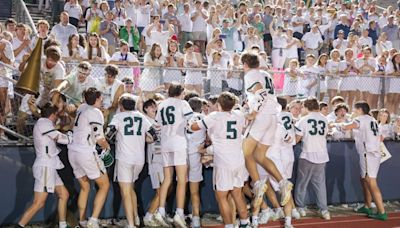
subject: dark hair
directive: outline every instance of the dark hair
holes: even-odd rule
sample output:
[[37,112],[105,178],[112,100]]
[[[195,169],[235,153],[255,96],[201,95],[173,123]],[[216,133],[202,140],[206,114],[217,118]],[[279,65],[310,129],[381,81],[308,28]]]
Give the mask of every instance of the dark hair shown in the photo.
[[207,100],[214,105],[217,103],[219,95],[211,95],[213,96],[209,96]]
[[60,43],[56,40],[51,38],[49,39],[44,43],[43,50],[45,50],[50,47],[53,46],[60,47]]
[[[68,52],[69,56],[72,56],[73,55],[72,40],[74,37],[78,37],[78,41],[79,39],[79,35],[77,34],[71,34],[68,39],[68,45],[67,43]],[[78,45],[79,47],[79,44]]]
[[225,111],[231,111],[234,106],[235,105],[237,100],[234,94],[229,92],[224,92],[220,94],[217,101],[220,105],[222,110]]
[[184,87],[182,85],[173,83],[169,88],[168,91],[168,96],[171,97],[177,97],[181,95],[184,90]]
[[348,106],[344,103],[339,103],[341,104],[338,104],[335,106],[334,113],[337,114],[335,113],[341,109],[345,109],[347,113],[349,110]]
[[341,96],[337,96],[333,97],[330,103],[332,105],[336,104],[337,103],[344,103],[345,101],[345,99]]
[[128,94],[124,94],[120,97],[119,102],[126,111],[131,111],[135,110],[136,102],[132,95]]
[[186,42],[186,44],[184,46],[185,52],[186,50],[186,49],[190,48],[195,45],[193,43],[192,41],[190,41]]
[[247,64],[248,67],[252,69],[254,68],[258,68],[260,64],[259,58],[258,55],[251,53],[246,53],[241,56],[241,61],[243,64]]
[[158,46],[161,50],[161,48],[160,44],[156,43],[154,43],[151,48],[150,52],[149,53],[152,60],[153,62],[155,59],[159,59],[160,58],[162,54],[158,57],[155,56],[155,51]]
[[61,54],[59,48],[54,46],[51,46],[46,49],[45,50],[45,54],[47,58],[51,58],[53,60],[57,62],[61,59]]
[[369,115],[371,116],[376,120],[378,120],[379,110],[377,109],[372,109],[369,111]]
[[84,92],[84,96],[85,100],[88,105],[94,105],[96,101],[100,96],[101,98],[101,92],[96,89],[97,88],[91,87]]
[[199,97],[199,94],[197,92],[193,91],[190,91],[186,93],[184,97],[184,100],[188,101],[192,98],[197,97]]
[[144,113],[147,114],[147,113],[146,109],[151,106],[156,105],[157,105],[155,101],[156,100],[150,99],[149,99],[143,103],[143,107],[142,108]]
[[90,42],[90,37],[95,37],[97,40],[97,46],[95,47],[97,50],[97,56],[99,57],[103,57],[101,56],[102,54],[100,44],[100,38],[98,34],[94,32],[92,33],[90,33],[87,38],[87,48],[88,58],[90,61],[93,57],[92,54],[93,50],[92,52],[93,47],[91,47]]
[[86,39],[84,35],[83,34],[79,34],[79,45],[83,48],[87,47],[86,46]]
[[117,66],[113,64],[108,64],[104,69],[107,74],[113,76],[111,77],[116,77],[119,73],[119,71],[118,66]]
[[320,102],[319,105],[319,109],[320,111],[324,108],[329,106],[328,105],[326,102]]
[[194,112],[198,112],[198,113],[202,111],[203,101],[201,98],[197,97],[193,97],[189,99],[188,102],[190,106]]
[[363,113],[363,114],[368,115],[369,115],[370,109],[370,108],[369,104],[365,101],[359,101],[355,103],[354,107],[357,109],[361,109]]
[[47,118],[51,116],[53,114],[57,113],[58,109],[56,106],[49,102],[45,104],[41,109],[41,117],[43,118]]
[[6,27],[10,24],[17,24],[17,22],[12,18],[8,18],[5,22],[5,27]]
[[319,111],[319,105],[318,100],[314,97],[310,97],[308,98],[303,101],[303,106],[308,109],[306,110],[313,111]]
[[283,97],[277,97],[277,99],[278,103],[282,106],[282,110],[286,110],[287,106],[287,99]]

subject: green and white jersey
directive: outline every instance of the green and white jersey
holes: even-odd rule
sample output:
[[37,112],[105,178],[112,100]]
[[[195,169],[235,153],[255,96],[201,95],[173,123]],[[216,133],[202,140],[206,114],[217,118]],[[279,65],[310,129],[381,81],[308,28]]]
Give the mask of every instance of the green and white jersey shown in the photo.
[[137,111],[127,111],[118,113],[114,116],[109,125],[115,126],[117,132],[116,137],[115,149],[116,159],[132,165],[144,165],[145,161],[145,142],[146,132],[150,130],[151,124],[150,122],[144,115]]

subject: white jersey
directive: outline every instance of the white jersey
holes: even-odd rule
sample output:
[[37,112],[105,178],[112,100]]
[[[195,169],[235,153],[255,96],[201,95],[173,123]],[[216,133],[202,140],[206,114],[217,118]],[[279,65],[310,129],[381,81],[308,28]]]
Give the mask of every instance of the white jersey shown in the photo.
[[145,161],[145,142],[146,132],[150,130],[151,124],[148,120],[144,115],[137,111],[125,111],[115,115],[109,125],[115,126],[117,132],[116,135],[115,151],[116,159],[128,164],[135,165],[144,165]]
[[73,140],[72,144],[68,145],[68,150],[81,153],[92,153],[97,150],[95,150],[96,143],[98,138],[104,135],[103,131],[104,119],[102,112],[98,109],[90,105],[83,104],[78,108],[73,129]]
[[367,152],[377,153],[375,154],[380,157],[380,142],[381,144],[380,137],[381,135],[379,129],[377,121],[372,117],[368,115],[364,115],[357,117],[354,121],[358,124],[358,128],[354,130],[354,137],[357,149],[360,154]]
[[[153,163],[162,164],[162,157],[160,151],[160,133],[157,129],[157,134],[159,138],[157,141],[151,144],[148,144],[147,150],[147,154],[149,166],[149,170],[150,168],[150,167]],[[151,122],[152,126],[156,126],[157,124],[157,122],[153,119],[148,116],[145,117]],[[158,129],[158,127],[155,128]]]
[[[205,141],[206,137],[206,131],[205,129],[201,129],[201,130],[193,132],[187,132],[188,152],[188,154],[193,154],[198,152],[198,147]],[[200,121],[203,120],[205,116],[203,114],[199,113],[194,113],[192,119],[196,121]]]
[[256,69],[252,69],[246,73],[244,77],[245,89],[249,102],[250,107],[251,109],[255,108],[253,107],[256,102],[255,100],[257,99],[254,93],[250,92],[257,84],[261,84],[262,88],[266,90],[268,94],[266,98],[265,105],[262,106],[268,108],[263,108],[259,111],[269,114],[276,114],[280,112],[281,106],[277,103],[275,93],[273,82],[272,78],[271,78],[270,74],[265,71],[260,70]]
[[57,169],[61,169],[64,167],[58,156],[60,151],[56,145],[56,141],[60,141],[58,142],[64,144],[70,143],[69,142],[68,136],[63,134],[57,130],[56,130],[53,122],[47,118],[40,118],[36,123],[33,130],[34,145],[36,156],[36,158],[33,166],[36,167],[40,166],[43,167],[47,167]]
[[296,144],[295,137],[295,130],[293,117],[291,113],[290,112],[282,111],[279,115],[280,121],[285,129],[286,131],[286,132],[291,139],[294,139],[289,143],[284,143],[283,146],[285,148],[291,148]]
[[318,112],[310,112],[309,114],[303,117],[297,122],[296,127],[296,134],[303,137],[302,138],[303,143],[302,147],[302,151],[300,155],[300,159],[304,159],[316,164],[327,163],[329,159],[327,148],[327,142],[326,138],[328,131],[328,122],[325,116]]
[[192,116],[193,112],[187,101],[175,98],[168,98],[159,104],[157,113],[156,118],[157,123],[161,125],[161,152],[186,151],[187,147],[186,136],[185,134],[187,122]]
[[203,120],[197,122],[201,129],[207,129],[213,145],[214,155],[214,167],[225,168],[231,170],[245,165],[244,160],[244,156],[242,152],[242,136],[241,132],[245,125],[245,119],[243,115],[240,111],[235,110],[230,112],[214,112],[205,117]]

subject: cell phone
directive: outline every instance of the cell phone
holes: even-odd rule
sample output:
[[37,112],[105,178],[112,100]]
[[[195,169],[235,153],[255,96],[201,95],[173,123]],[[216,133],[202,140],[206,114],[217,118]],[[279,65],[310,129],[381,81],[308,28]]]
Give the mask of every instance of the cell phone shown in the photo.
[[221,39],[226,39],[227,37],[227,35],[225,34],[220,34],[219,37]]
[[165,19],[161,19],[159,20],[160,24],[165,24],[166,20]]

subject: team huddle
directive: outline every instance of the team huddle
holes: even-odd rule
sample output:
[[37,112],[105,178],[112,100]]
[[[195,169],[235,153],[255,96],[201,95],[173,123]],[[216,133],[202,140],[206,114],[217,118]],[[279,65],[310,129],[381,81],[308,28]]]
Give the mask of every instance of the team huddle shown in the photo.
[[[354,108],[357,116],[351,123],[329,124],[325,116],[320,113],[318,100],[311,97],[304,100],[300,119],[295,120],[287,108],[287,99],[276,97],[272,80],[267,72],[259,70],[259,56],[252,53],[244,53],[241,58],[245,74],[244,78],[247,101],[242,103],[231,92],[223,92],[216,99],[214,110],[208,114],[203,112],[203,99],[196,97],[184,100],[185,90],[182,85],[172,84],[168,90],[168,98],[159,102],[152,100],[145,101],[141,110],[136,110],[137,104],[136,97],[124,93],[119,100],[119,109],[107,126],[101,112],[102,94],[94,88],[89,88],[83,93],[84,103],[78,108],[72,133],[64,134],[55,129],[58,108],[49,102],[41,108],[41,117],[34,126],[34,144],[36,155],[33,171],[35,180],[33,204],[23,215],[18,225],[23,228],[43,206],[49,193],[57,192],[58,198],[59,228],[68,227],[66,220],[68,193],[56,170],[64,167],[58,156],[59,151],[56,144],[67,144],[69,161],[80,186],[78,201],[80,227],[99,227],[99,217],[108,194],[110,184],[106,169],[110,159],[110,143],[115,141],[115,167],[113,180],[120,186],[128,228],[142,225],[138,213],[137,197],[133,185],[144,167],[146,154],[152,186],[156,193],[143,219],[144,226],[170,227],[172,222],[176,227],[187,227],[184,213],[186,186],[189,181],[192,218],[191,227],[201,227],[199,186],[203,179],[202,172],[203,166],[213,167],[213,187],[222,219],[225,227],[254,227],[267,222],[272,212],[264,200],[265,193],[279,217],[285,219],[285,228],[293,227],[291,220],[306,216],[305,201],[308,185],[315,191],[315,200],[323,219],[330,220],[327,202],[327,192],[325,180],[325,166],[329,159],[326,139],[329,129],[334,128],[339,131],[353,130],[357,149],[360,156],[360,175],[366,204],[357,211],[375,219],[386,220],[387,215],[383,206],[382,197],[376,180],[380,163],[380,135],[377,122],[369,114],[369,105],[362,101],[356,103]],[[172,220],[168,219],[165,208],[170,187],[176,173],[176,210]],[[296,185],[287,180],[292,178],[294,159],[293,146],[302,140],[302,150],[298,164]],[[86,212],[91,180],[98,186],[90,218],[86,221]],[[248,213],[245,195],[252,199],[252,210]],[[377,213],[371,210],[372,200],[377,205]]]

